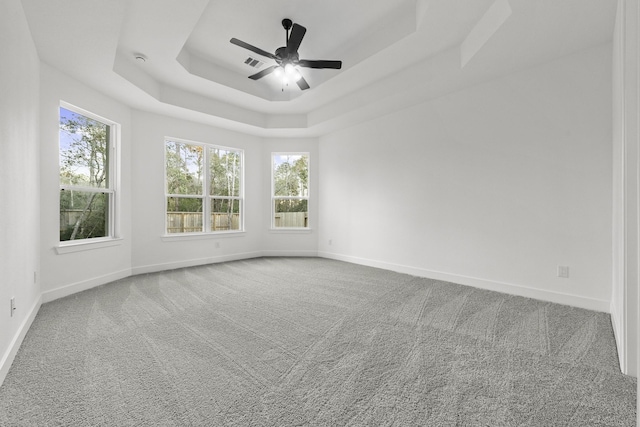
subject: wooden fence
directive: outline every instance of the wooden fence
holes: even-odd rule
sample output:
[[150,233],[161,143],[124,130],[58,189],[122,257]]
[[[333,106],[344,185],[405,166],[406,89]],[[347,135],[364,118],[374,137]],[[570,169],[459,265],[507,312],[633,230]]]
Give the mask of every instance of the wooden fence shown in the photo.
[[308,212],[284,212],[282,213],[275,213],[275,219],[274,224],[275,228],[285,227],[306,228],[308,225]]
[[[202,214],[191,212],[169,212],[167,215],[167,233],[181,233],[200,232],[203,230],[202,221]],[[304,228],[308,227],[308,212],[288,212],[286,213],[276,213],[274,219],[274,224],[275,228],[282,228],[286,227],[297,228]],[[236,230],[240,230],[240,221],[239,214],[231,214],[231,222],[227,213],[214,213],[211,215],[213,231]],[[75,223],[81,214],[83,210],[66,210],[60,212],[60,224],[61,228],[65,228]]]
[[[167,215],[167,233],[180,233],[199,232],[203,231],[202,217],[202,213],[186,212],[169,212]],[[211,216],[212,231],[239,230],[240,220],[238,213],[231,214],[231,219],[227,213],[213,213]]]
[[[167,215],[167,233],[178,233],[201,232],[203,229],[202,218],[202,214],[191,212],[169,212]],[[304,228],[308,227],[308,212],[288,212],[286,213],[276,213],[274,219],[274,226],[277,228],[287,227],[298,228]],[[227,213],[214,213],[211,215],[212,223],[212,231],[239,230],[240,226],[240,221],[239,214],[231,214],[231,222]]]

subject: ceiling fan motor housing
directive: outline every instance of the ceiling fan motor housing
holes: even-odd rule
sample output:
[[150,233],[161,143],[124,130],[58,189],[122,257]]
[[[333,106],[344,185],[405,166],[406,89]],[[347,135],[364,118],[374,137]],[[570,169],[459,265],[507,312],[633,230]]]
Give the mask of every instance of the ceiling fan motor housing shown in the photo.
[[277,56],[276,62],[280,65],[290,63],[297,64],[300,55],[296,52],[294,52],[287,54],[286,47],[279,47],[275,52],[276,58]]

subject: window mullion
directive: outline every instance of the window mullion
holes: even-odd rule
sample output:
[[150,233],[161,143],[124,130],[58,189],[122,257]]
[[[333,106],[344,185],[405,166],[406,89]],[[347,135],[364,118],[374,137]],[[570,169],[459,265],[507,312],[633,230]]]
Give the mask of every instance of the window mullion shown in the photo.
[[65,184],[60,185],[60,190],[67,191],[79,191],[93,193],[107,193],[109,194],[114,193],[114,190],[110,188],[93,187],[81,186],[77,186]]
[[117,150],[118,144],[118,139],[119,127],[115,125],[111,125],[107,127],[108,133],[108,148],[107,153],[108,171],[107,186],[110,191],[109,197],[110,201],[109,206],[109,234],[113,237],[119,237],[120,233],[119,228],[118,206],[119,202],[119,192],[116,193],[119,187],[119,175],[118,170],[120,163],[118,158],[119,154]]
[[183,194],[167,194],[166,197],[169,198],[185,198],[202,199],[203,197],[203,195]]
[[204,170],[203,179],[204,180],[202,188],[203,190],[203,230],[206,232],[212,232],[211,221],[211,210],[210,181],[209,148],[203,145],[203,166]]

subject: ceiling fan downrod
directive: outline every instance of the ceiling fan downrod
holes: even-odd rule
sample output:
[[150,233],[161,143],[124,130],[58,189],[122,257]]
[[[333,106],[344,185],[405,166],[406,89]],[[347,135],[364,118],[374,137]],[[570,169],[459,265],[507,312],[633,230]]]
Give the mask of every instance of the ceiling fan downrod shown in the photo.
[[286,31],[286,35],[285,46],[287,42],[288,44],[289,36],[289,31],[292,27],[293,23],[291,19],[286,18],[282,20],[282,25]]

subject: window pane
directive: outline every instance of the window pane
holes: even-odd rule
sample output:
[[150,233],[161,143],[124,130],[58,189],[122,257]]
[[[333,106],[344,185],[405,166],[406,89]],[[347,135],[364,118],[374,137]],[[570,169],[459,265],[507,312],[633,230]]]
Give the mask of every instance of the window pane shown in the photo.
[[203,170],[203,146],[167,141],[166,144],[166,168],[167,190],[168,194],[178,194],[199,195],[203,195],[203,182],[202,178]]
[[243,170],[242,172],[243,150],[202,144],[165,140],[166,159],[167,213],[167,233],[212,232],[227,230],[241,230],[242,188]]
[[198,198],[167,197],[167,233],[179,233],[202,232],[203,228],[202,199]]
[[275,201],[274,210],[274,225],[276,228],[281,227],[289,227],[304,228],[308,227],[308,200],[297,199],[293,200],[289,199],[285,200],[280,199]]
[[308,197],[308,156],[300,154],[287,155],[283,154],[275,154],[273,157],[273,162],[274,196],[283,196]]
[[209,148],[210,178],[210,195],[215,196],[233,196],[238,197],[240,194],[240,177],[241,173],[240,164],[240,152],[227,150],[216,148]]
[[231,200],[229,199],[213,199],[211,202],[211,231],[234,230],[240,230],[240,201],[236,199]]
[[60,190],[60,241],[64,241],[104,237],[109,235],[108,225],[109,199],[109,193],[93,192],[87,192],[72,190]]
[[59,155],[60,167],[60,183],[64,185],[72,185],[101,188],[108,188],[108,170],[109,136],[110,126],[80,114],[60,107],[59,137],[60,149]]

